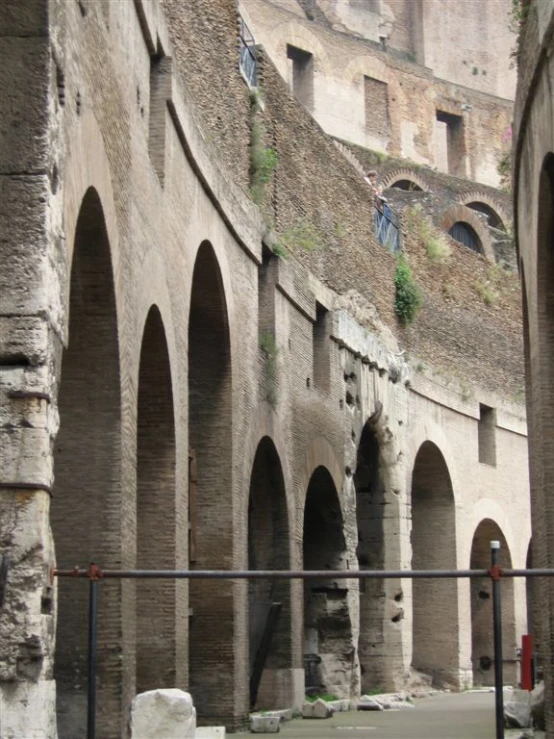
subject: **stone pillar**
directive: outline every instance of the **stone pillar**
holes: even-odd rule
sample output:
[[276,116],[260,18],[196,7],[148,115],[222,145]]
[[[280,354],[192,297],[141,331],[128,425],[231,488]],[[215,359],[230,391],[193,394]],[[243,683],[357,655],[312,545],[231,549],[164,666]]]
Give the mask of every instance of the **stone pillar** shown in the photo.
[[52,326],[52,309],[60,300],[51,300],[46,289],[52,284],[52,253],[56,217],[49,208],[52,190],[50,173],[49,108],[52,59],[48,34],[48,1],[42,0],[21,3],[16,0],[7,0],[0,5],[0,106],[3,124],[0,133],[0,381],[0,639],[0,719],[2,735],[20,739],[56,739],[53,657],[55,629],[55,594],[50,575],[55,560],[49,523],[50,493],[52,482],[52,443],[56,430],[54,367],[59,344]]

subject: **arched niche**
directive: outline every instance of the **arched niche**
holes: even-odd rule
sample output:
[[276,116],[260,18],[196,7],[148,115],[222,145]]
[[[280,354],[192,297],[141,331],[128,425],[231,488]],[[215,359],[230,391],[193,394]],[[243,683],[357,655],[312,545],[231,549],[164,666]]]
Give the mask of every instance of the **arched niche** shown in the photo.
[[[283,684],[291,681],[286,671],[292,669],[291,598],[291,582],[284,580],[250,580],[249,585],[249,613],[250,699],[252,708],[257,704],[260,709],[273,709],[289,703],[293,693],[287,690],[283,696]],[[285,487],[281,462],[273,441],[266,435],[260,441],[256,451],[250,480],[248,516],[248,570],[290,570],[290,534]]]
[[[220,268],[213,246],[206,240],[198,249],[193,272],[190,303],[188,341],[189,463],[189,483],[190,567],[198,569],[231,569],[233,561],[232,388],[231,354],[227,307]],[[201,722],[216,722],[220,716],[228,723],[235,710],[234,675],[234,612],[233,583],[226,581],[192,580],[190,584],[189,659],[190,688]]]
[[[351,618],[348,606],[348,593],[346,581],[323,578],[304,580],[304,651],[305,685],[307,694],[330,693],[342,697],[349,697],[355,666],[355,647],[353,642]],[[330,473],[325,467],[319,466],[314,471],[308,484],[304,514],[303,537],[303,564],[305,570],[339,570],[346,568],[346,546],[343,516],[336,488]]]
[[[477,685],[494,685],[494,654],[492,600],[492,585],[490,577],[486,576],[482,578],[472,578],[470,582],[471,600],[472,652],[473,682]],[[489,569],[491,565],[491,541],[500,541],[499,563],[500,568],[512,569],[511,554],[505,536],[496,522],[491,519],[483,519],[476,528],[472,543],[470,563],[470,569]],[[504,681],[508,684],[517,684],[516,650],[515,612],[513,578],[504,578],[502,582],[502,629]]]
[[[176,461],[174,411],[171,368],[163,322],[158,307],[152,306],[148,314],[143,333],[139,371],[137,427],[137,534],[136,565],[138,569],[176,569],[176,498],[175,485]],[[137,693],[152,689],[176,687],[176,580],[143,580],[138,582],[136,596],[137,626],[136,683]]]
[[[425,441],[418,450],[413,468],[411,497],[412,509],[412,570],[456,569],[456,529],[455,502],[450,473],[440,449],[433,442]],[[413,608],[413,649],[412,664],[414,668],[431,676],[435,686],[458,686],[459,658],[458,583],[453,579],[415,579],[412,586]]]
[[[122,566],[121,411],[118,325],[110,248],[102,206],[97,191],[90,187],[83,198],[75,229],[69,296],[68,344],[63,353],[59,397],[60,429],[54,445],[55,480],[51,514],[58,567],[65,568],[95,562],[105,568]],[[60,739],[80,739],[86,732],[87,616],[88,591],[86,581],[61,580],[58,584],[57,641],[54,674],[57,682],[58,728]],[[119,739],[123,730],[123,698],[127,681],[122,664],[122,584],[117,581],[102,589],[98,620],[98,701],[97,720],[100,733],[108,739]]]
[[[357,465],[354,477],[356,496],[356,518],[358,538],[357,556],[360,569],[377,570],[384,569],[385,557],[384,525],[385,489],[379,465],[379,445],[377,436],[370,424],[366,422],[361,435],[357,456]],[[383,621],[385,617],[385,582],[380,579],[360,580],[359,589],[360,623],[359,652],[362,692],[367,692],[385,685],[386,677],[383,671]]]

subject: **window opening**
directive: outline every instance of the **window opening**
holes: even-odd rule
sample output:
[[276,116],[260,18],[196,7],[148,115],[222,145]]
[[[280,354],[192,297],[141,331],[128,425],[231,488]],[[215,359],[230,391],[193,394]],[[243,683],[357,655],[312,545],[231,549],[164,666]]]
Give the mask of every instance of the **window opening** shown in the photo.
[[480,415],[478,425],[478,440],[479,462],[493,466],[496,466],[496,440],[495,436],[496,426],[496,410],[481,403],[479,407]]
[[448,233],[454,239],[465,246],[478,253],[483,253],[482,245],[478,235],[471,225],[461,221],[453,224]]
[[438,169],[457,176],[466,176],[466,163],[465,138],[463,117],[441,111],[436,111],[436,120],[435,136],[436,160]]
[[309,110],[313,110],[314,102],[314,72],[313,55],[310,53],[293,46],[287,44],[287,57],[289,60],[289,70],[292,89],[295,95],[301,104]]

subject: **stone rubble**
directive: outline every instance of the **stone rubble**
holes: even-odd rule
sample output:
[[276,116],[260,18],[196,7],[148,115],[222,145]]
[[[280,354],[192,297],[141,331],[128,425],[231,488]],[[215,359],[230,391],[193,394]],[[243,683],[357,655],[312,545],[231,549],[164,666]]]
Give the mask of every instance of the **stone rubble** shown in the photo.
[[190,694],[178,689],[159,689],[138,694],[133,701],[131,709],[131,739],[195,739],[196,721],[196,712]]

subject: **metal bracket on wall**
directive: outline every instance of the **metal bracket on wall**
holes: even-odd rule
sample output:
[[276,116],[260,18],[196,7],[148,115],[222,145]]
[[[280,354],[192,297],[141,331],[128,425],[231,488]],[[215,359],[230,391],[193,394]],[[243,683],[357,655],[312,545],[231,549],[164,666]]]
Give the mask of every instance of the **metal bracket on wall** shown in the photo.
[[4,555],[0,555],[0,608],[2,607],[4,602],[6,589],[7,579],[10,561],[8,556]]

